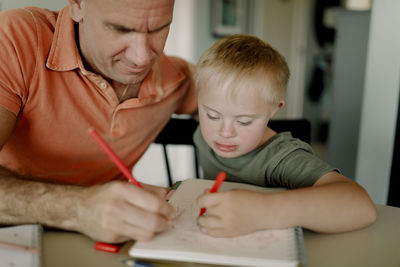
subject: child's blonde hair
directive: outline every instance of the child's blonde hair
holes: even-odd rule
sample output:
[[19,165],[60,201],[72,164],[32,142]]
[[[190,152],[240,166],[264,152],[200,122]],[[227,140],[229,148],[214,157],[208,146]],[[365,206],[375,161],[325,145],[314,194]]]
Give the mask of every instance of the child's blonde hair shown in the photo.
[[284,99],[287,85],[290,73],[286,61],[282,55],[268,44],[255,36],[242,34],[225,37],[219,40],[203,53],[198,63],[195,78],[197,91],[201,89],[211,77],[216,81],[220,87],[229,87],[233,89],[232,94],[236,95],[238,90],[259,90],[263,97],[268,103],[277,104]]

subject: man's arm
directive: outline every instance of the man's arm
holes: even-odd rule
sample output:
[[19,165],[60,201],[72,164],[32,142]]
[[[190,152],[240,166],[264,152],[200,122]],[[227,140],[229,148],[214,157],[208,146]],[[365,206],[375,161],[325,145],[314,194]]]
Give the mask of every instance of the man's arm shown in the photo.
[[[173,208],[162,198],[163,190],[147,186],[145,191],[126,182],[115,181],[102,185],[87,187],[54,184],[32,181],[32,177],[24,177],[0,165],[0,193],[2,200],[0,204],[0,224],[40,223],[48,226],[81,232],[97,240],[108,242],[122,242],[130,239],[145,240],[150,239],[155,233],[163,231],[168,227],[167,220],[173,216]],[[14,128],[17,119],[14,114],[0,106],[0,150],[6,142]]]

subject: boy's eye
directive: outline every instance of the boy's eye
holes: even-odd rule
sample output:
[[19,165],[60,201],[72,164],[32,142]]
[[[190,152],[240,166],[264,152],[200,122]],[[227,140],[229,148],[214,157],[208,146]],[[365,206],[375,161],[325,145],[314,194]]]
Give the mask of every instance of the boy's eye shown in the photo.
[[251,121],[237,121],[238,124],[242,126],[247,126],[251,124],[253,122]]
[[207,117],[212,120],[218,120],[219,118],[219,116],[214,115],[207,113]]

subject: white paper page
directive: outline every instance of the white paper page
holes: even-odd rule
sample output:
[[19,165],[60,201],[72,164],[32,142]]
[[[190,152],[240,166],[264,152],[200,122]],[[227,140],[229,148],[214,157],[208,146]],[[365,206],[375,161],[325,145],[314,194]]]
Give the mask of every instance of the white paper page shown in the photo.
[[[297,266],[298,262],[297,258],[298,254],[296,242],[296,236],[294,228],[278,230],[259,231],[251,234],[232,238],[215,238],[204,234],[200,232],[196,222],[200,210],[195,201],[199,195],[207,188],[212,188],[213,181],[189,179],[183,182],[173,196],[171,197],[170,202],[175,208],[180,215],[174,222],[174,227],[166,232],[159,235],[149,242],[137,242],[129,252],[131,256],[155,259],[159,259],[217,264],[244,266],[268,266],[267,263],[273,266]],[[237,184],[224,182],[219,191],[223,191],[237,186]],[[244,187],[253,188],[255,187],[240,184],[242,189]],[[257,190],[266,191],[266,189],[257,187]]]

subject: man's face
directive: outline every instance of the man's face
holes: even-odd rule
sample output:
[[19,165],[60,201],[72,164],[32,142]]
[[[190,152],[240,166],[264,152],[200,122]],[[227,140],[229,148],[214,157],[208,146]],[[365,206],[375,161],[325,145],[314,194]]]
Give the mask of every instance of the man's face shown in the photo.
[[118,83],[127,84],[137,84],[141,83],[158,57],[162,54],[172,20],[174,0],[70,0],[71,9],[75,10],[71,12],[73,19],[79,23],[79,44],[87,68],[102,75],[112,84]]

